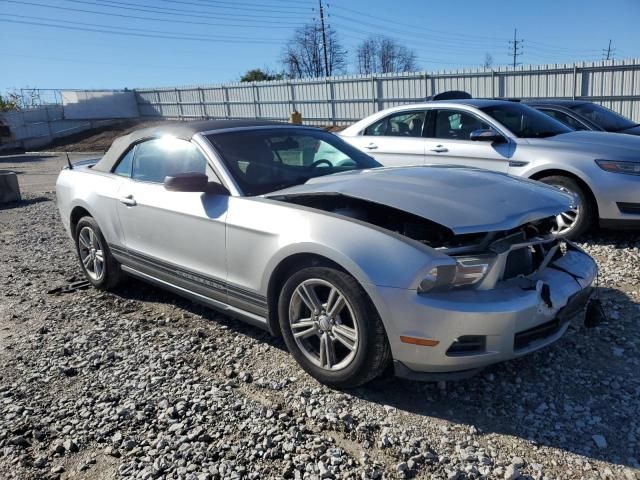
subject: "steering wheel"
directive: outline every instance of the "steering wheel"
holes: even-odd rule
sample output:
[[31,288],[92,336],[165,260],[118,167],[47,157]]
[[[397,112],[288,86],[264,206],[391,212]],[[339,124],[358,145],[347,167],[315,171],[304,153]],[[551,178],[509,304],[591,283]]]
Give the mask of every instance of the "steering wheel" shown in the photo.
[[315,168],[323,164],[327,164],[329,167],[333,167],[333,163],[330,161],[326,159],[320,159],[315,161],[310,164],[308,168],[311,169]]

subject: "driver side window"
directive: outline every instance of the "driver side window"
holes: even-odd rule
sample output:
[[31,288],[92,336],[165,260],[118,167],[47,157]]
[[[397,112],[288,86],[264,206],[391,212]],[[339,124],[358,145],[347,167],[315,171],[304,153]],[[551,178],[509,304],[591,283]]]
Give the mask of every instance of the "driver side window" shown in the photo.
[[444,109],[440,109],[435,112],[435,119],[434,138],[465,140],[470,140],[471,133],[476,130],[492,128],[488,124],[474,115],[460,110]]

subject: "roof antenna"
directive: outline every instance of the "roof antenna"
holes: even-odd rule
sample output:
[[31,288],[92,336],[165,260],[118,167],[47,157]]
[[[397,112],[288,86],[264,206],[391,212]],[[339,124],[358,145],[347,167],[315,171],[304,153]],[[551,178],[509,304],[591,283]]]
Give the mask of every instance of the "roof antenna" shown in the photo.
[[68,165],[69,169],[72,170],[73,168],[73,166],[71,162],[70,163],[70,159],[68,151],[66,152],[65,152]]

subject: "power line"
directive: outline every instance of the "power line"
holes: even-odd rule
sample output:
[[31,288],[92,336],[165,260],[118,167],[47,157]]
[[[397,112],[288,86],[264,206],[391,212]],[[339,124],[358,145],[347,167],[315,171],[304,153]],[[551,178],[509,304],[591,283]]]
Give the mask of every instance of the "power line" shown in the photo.
[[[76,0],[64,0],[68,2],[125,10],[126,11],[138,11],[142,12],[191,18],[209,18],[218,20],[222,20],[230,18],[237,21],[244,21],[240,18],[247,18],[254,21],[259,20],[264,23],[283,24],[283,17],[293,21],[300,21],[299,17],[284,17],[281,15],[275,16],[235,14],[228,14],[222,13],[214,15],[210,15],[204,12],[180,9],[171,9],[176,11],[169,11],[165,8],[152,7],[148,8],[138,8],[146,6],[140,4],[117,2],[109,2],[121,5],[114,5],[103,2],[110,0],[98,1]],[[279,19],[277,20],[262,20],[265,19]]]
[[[181,4],[213,9],[224,9],[256,11],[275,13],[281,13],[302,14],[307,13],[311,9],[306,9],[298,7],[278,7],[275,9],[271,7],[264,10],[265,6],[260,6],[256,8],[255,4],[248,4],[241,2],[224,2],[212,1],[213,5],[209,4],[195,3],[190,1],[180,0],[158,0],[160,1],[172,4]],[[231,6],[224,5],[231,3]],[[216,5],[220,3],[223,5]],[[280,10],[283,8],[287,10]]]
[[517,29],[514,29],[514,40],[509,42],[513,59],[513,69],[519,64],[517,61],[517,57],[522,55],[522,44],[525,40],[517,40]]
[[[16,0],[0,0],[0,2],[5,2],[15,4],[34,6],[57,10],[68,11],[113,17],[126,18],[159,22],[209,26],[222,27],[260,28],[264,29],[269,28],[289,29],[292,27],[285,25],[266,25],[260,21],[251,21],[259,23],[257,25],[242,23],[216,23],[199,21],[161,18],[150,17],[133,15],[121,13],[108,12],[60,6],[52,5],[48,5],[40,3]],[[247,20],[234,20],[234,22],[250,22]]]
[[466,37],[476,39],[481,39],[490,40],[498,42],[504,42],[504,38],[491,37],[455,32],[451,32],[426,28],[422,25],[410,24],[407,23],[394,21],[387,18],[380,17],[345,7],[341,5],[332,5],[331,8],[342,10],[383,22],[386,24],[390,23],[404,27],[416,29],[423,33],[429,31],[457,37]]
[[[126,27],[116,27],[106,26],[103,28],[90,28],[78,26],[71,26],[21,20],[16,20],[0,18],[0,22],[31,25],[49,27],[67,30],[85,31],[125,36],[129,36],[149,38],[161,38],[166,39],[224,43],[253,43],[262,44],[267,43],[276,44],[280,44],[281,40],[277,41],[261,39],[250,40],[245,38],[232,37],[209,37],[211,36],[189,37],[168,32],[165,34],[141,33],[147,30],[134,29],[125,32],[114,30],[114,28],[119,28],[123,29]],[[41,18],[41,17],[16,16],[26,18]],[[78,25],[90,25],[92,24],[81,23]],[[65,22],[68,23],[78,24],[78,22]],[[15,17],[16,15],[9,15]]]

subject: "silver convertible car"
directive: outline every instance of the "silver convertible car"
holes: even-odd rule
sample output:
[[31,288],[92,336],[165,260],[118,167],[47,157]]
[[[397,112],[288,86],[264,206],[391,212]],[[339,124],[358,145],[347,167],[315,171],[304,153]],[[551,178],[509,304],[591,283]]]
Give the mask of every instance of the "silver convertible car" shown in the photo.
[[169,125],[140,130],[117,139],[103,158],[64,168],[57,181],[57,202],[64,225],[76,244],[78,257],[89,281],[98,288],[113,288],[126,272],[283,336],[288,349],[301,366],[319,381],[338,387],[354,387],[378,376],[392,360],[398,376],[416,379],[452,378],[469,375],[490,364],[519,357],[554,342],[566,332],[569,318],[585,304],[598,268],[591,258],[576,246],[550,234],[555,216],[571,207],[571,196],[540,183],[473,168],[444,166],[386,168],[336,136],[318,129],[257,121],[210,121]]

